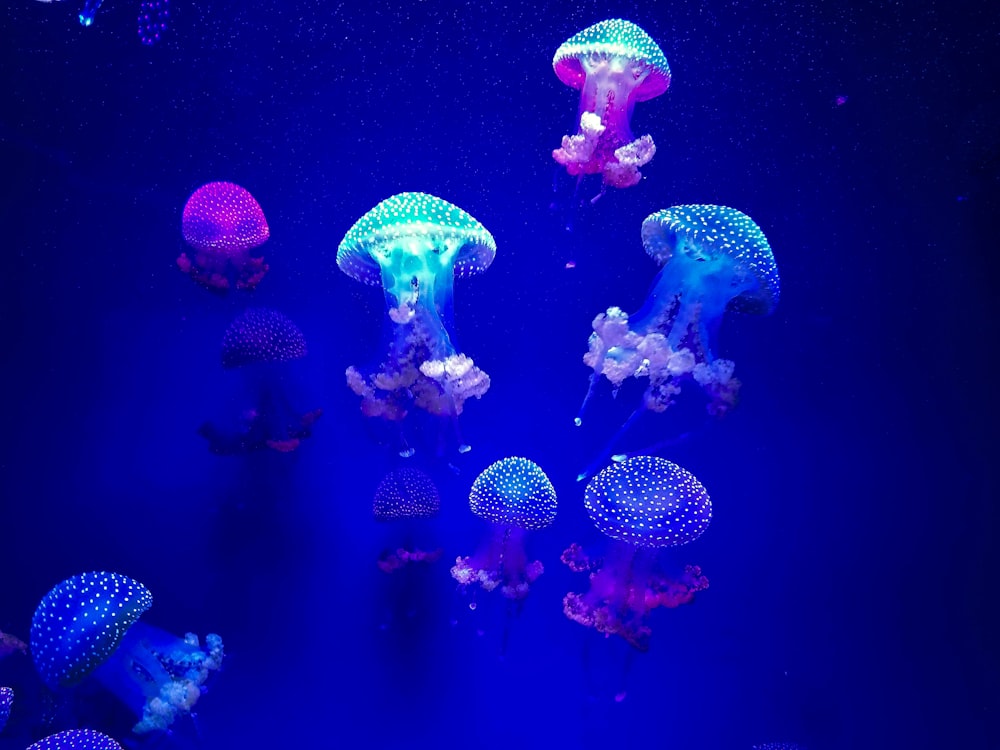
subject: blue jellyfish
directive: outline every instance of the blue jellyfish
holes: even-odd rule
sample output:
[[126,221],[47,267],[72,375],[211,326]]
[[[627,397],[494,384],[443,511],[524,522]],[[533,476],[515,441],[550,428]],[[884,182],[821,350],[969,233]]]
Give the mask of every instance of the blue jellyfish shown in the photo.
[[[426,472],[414,467],[403,467],[388,473],[379,484],[373,499],[373,514],[376,521],[406,523],[413,519],[424,519],[436,516],[440,509],[440,492],[432,479]],[[391,573],[411,563],[436,561],[442,553],[442,549],[423,550],[406,541],[404,543],[384,552],[377,561],[378,566],[384,573]],[[407,537],[412,533],[412,529],[407,529]]]
[[103,0],[85,0],[84,6],[78,16],[79,21],[81,25],[88,27],[92,25],[96,14],[102,4]]
[[575,572],[590,572],[590,590],[584,594],[570,593],[563,598],[564,612],[570,619],[607,635],[618,635],[639,650],[647,650],[651,630],[648,624],[648,613],[658,606],[673,608],[692,601],[696,592],[708,588],[708,580],[697,566],[686,566],[680,574],[666,573],[656,554],[658,550],[685,545],[700,537],[709,526],[712,510],[711,500],[705,488],[691,473],[667,460],[657,457],[637,456],[609,466],[590,480],[585,491],[585,508],[596,528],[614,540],[606,557],[592,558],[577,544],[572,544],[562,555],[561,560]]
[[204,423],[198,432],[209,441],[210,451],[220,455],[243,454],[262,449],[269,449],[280,452],[291,452],[299,447],[302,440],[311,435],[314,423],[321,415],[321,409],[300,413],[291,406],[284,381],[289,364],[307,356],[306,338],[295,324],[279,312],[263,308],[250,308],[237,317],[224,332],[221,350],[221,360],[224,370],[240,370],[246,392],[242,396],[250,401],[243,412],[240,426],[234,430],[224,430],[211,423]]
[[30,745],[26,750],[123,750],[122,746],[114,739],[98,731],[90,729],[71,729],[48,736]]
[[525,532],[546,527],[553,522],[557,511],[557,499],[555,489],[542,469],[532,461],[519,457],[508,457],[491,465],[476,478],[470,491],[470,509],[491,524],[490,534],[474,556],[458,557],[450,575],[464,588],[476,583],[488,592],[499,587],[505,598],[522,601],[529,593],[530,585],[545,571],[540,560],[529,561],[525,549]]
[[152,594],[141,583],[121,574],[105,572],[86,572],[63,581],[46,594],[38,605],[32,620],[30,647],[36,670],[44,683],[54,690],[74,687],[91,675],[130,708],[139,719],[132,731],[140,734],[168,728],[179,714],[188,714],[200,696],[206,679],[222,665],[223,645],[219,635],[208,634],[203,648],[192,632],[181,639],[138,621],[152,605]]
[[14,696],[14,692],[10,687],[0,686],[0,732],[2,732],[9,718]]
[[[735,209],[713,205],[680,205],[651,214],[642,223],[642,240],[648,254],[662,266],[641,309],[630,316],[615,306],[595,317],[584,362],[593,369],[588,391],[575,422],[582,425],[584,413],[602,376],[608,380],[616,392],[628,377],[648,380],[642,402],[611,441],[610,449],[644,411],[663,412],[673,403],[684,381],[695,381],[709,397],[708,413],[721,417],[736,404],[740,382],[734,375],[734,362],[716,357],[718,331],[725,311],[769,315],[778,303],[780,286],[778,270],[768,240],[750,217]],[[579,479],[589,476],[589,469]]]
[[[449,202],[427,194],[410,192],[395,195],[378,204],[354,224],[337,248],[337,265],[347,275],[366,284],[383,287],[388,309],[388,354],[380,364],[366,373],[353,366],[346,371],[348,386],[362,399],[361,408],[365,417],[376,417],[398,424],[415,408],[444,419],[452,424],[459,453],[470,449],[459,433],[457,420],[467,399],[484,395],[490,384],[489,376],[466,355],[458,352],[454,343],[452,304],[454,279],[476,275],[486,270],[495,258],[496,246],[493,237],[475,218]],[[413,454],[400,429],[400,455]]]

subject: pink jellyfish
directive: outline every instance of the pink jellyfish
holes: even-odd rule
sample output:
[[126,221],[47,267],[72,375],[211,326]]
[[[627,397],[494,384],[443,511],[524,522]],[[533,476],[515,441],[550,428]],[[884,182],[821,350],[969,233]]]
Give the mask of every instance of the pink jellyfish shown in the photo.
[[601,174],[605,186],[624,188],[637,184],[641,178],[639,169],[650,161],[655,153],[655,146],[649,134],[635,139],[629,126],[636,102],[649,100],[664,93],[670,85],[671,73],[667,60],[658,45],[639,26],[621,19],[609,19],[591,26],[573,36],[558,48],[553,59],[554,70],[562,82],[581,91],[578,134],[563,136],[561,147],[553,151],[554,160],[565,166],[569,175]]
[[477,477],[470,491],[470,506],[473,512],[491,523],[492,527],[485,543],[472,557],[458,557],[450,575],[464,588],[476,584],[489,592],[498,587],[507,599],[522,600],[527,596],[531,584],[545,571],[540,560],[529,561],[524,547],[526,531],[540,529],[550,525],[556,516],[557,499],[555,490],[542,468],[526,458],[508,457],[491,465]]
[[184,239],[195,251],[193,260],[183,253],[176,259],[180,270],[205,287],[219,291],[227,291],[233,284],[240,289],[254,289],[270,268],[261,257],[250,257],[250,251],[268,240],[270,232],[265,216],[259,204],[247,190],[231,182],[212,182],[199,187],[189,198],[184,207],[182,217],[182,231]]
[[593,478],[585,489],[585,507],[595,526],[615,541],[604,559],[589,557],[578,544],[572,544],[560,558],[573,571],[590,573],[590,589],[585,593],[568,593],[564,599],[564,612],[570,619],[607,635],[618,634],[638,650],[647,651],[651,630],[647,622],[650,611],[658,607],[674,608],[693,601],[695,593],[708,588],[708,580],[697,566],[687,566],[678,576],[666,573],[656,555],[658,550],[687,544],[700,536],[708,527],[711,517],[711,501],[706,490],[694,476],[682,468],[662,458],[639,456],[609,466]]
[[[373,503],[373,513],[376,520],[382,522],[395,522],[406,525],[413,521],[436,516],[440,509],[440,494],[431,477],[421,470],[413,467],[404,467],[391,472],[384,477],[376,491]],[[433,562],[440,558],[443,549],[423,550],[412,544],[404,543],[393,550],[384,552],[377,561],[378,566],[384,573],[391,573],[412,563],[421,562]]]

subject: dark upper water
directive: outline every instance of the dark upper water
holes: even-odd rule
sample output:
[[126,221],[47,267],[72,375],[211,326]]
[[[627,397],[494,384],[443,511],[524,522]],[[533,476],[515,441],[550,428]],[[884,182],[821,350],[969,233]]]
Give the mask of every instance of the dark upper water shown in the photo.
[[[997,525],[994,220],[1000,213],[1000,23],[989,3],[621,2],[170,2],[169,29],[153,47],[135,34],[139,0],[106,0],[88,29],[77,21],[78,3],[11,0],[2,9],[0,141],[3,180],[0,367],[7,396],[0,454],[0,631],[28,640],[35,606],[56,583],[85,570],[115,570],[145,583],[156,601],[142,621],[171,632],[221,633],[227,658],[191,717],[178,718],[173,735],[129,736],[133,717],[96,682],[48,695],[21,653],[0,660],[0,683],[15,687],[15,708],[0,745],[19,749],[49,732],[81,725],[104,730],[131,747],[624,747],[739,750],[774,741],[806,748],[1000,748],[1000,651],[996,640]],[[782,275],[782,300],[771,317],[725,315],[717,353],[737,363],[742,403],[721,421],[705,423],[698,400],[641,420],[615,450],[657,450],[699,477],[713,497],[712,527],[665,562],[700,565],[712,584],[692,605],[652,612],[650,648],[645,654],[566,619],[560,601],[587,583],[557,560],[570,541],[598,550],[607,542],[588,520],[578,476],[640,401],[642,386],[629,381],[614,400],[604,388],[582,428],[572,425],[591,371],[581,363],[593,317],[611,305],[638,310],[658,269],[643,251],[639,225],[649,213],[684,202],[738,206],[766,232]],[[485,274],[454,283],[455,343],[493,378],[488,394],[467,404],[461,423],[472,452],[436,457],[434,422],[411,422],[412,459],[397,457],[391,431],[362,415],[343,373],[383,355],[384,298],[337,270],[336,248],[355,220],[399,191],[426,191],[463,207],[495,235],[497,259]],[[658,144],[641,183],[591,202],[600,178],[575,185],[550,155],[577,122],[578,95],[552,73],[554,49],[584,26],[619,15],[640,25],[660,44],[674,75],[667,94],[636,105],[631,126]],[[227,325],[249,305],[276,308],[298,324],[310,353],[283,373],[279,387],[297,411],[323,408],[312,435],[295,451],[214,456],[196,430],[205,420],[236,421],[255,383],[219,366],[219,345]],[[512,454],[532,458],[550,477],[560,500],[556,522],[527,536],[528,553],[546,566],[521,608],[481,591],[474,612],[447,572],[454,557],[473,554],[488,529],[467,507],[472,480],[492,462]],[[222,179],[247,187],[265,210],[272,237],[261,249],[271,269],[255,291],[213,295],[178,271],[181,208],[197,186]],[[372,496],[386,472],[406,464],[427,470],[441,492],[441,515],[411,528],[372,520]],[[387,576],[374,561],[409,535],[444,559]]]

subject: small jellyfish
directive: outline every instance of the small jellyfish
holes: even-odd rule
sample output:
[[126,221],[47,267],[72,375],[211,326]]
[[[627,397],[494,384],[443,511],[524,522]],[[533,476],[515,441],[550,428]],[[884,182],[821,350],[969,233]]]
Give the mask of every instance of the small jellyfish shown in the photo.
[[240,186],[229,182],[212,182],[199,187],[188,199],[182,212],[182,233],[185,241],[195,252],[193,260],[183,253],[176,259],[179,269],[207,288],[218,291],[226,291],[233,285],[240,289],[254,289],[263,278],[269,268],[262,257],[250,257],[250,251],[269,240],[270,230],[260,205],[248,191]]
[[37,673],[46,685],[53,690],[71,688],[93,675],[95,679],[132,710],[139,720],[132,730],[138,734],[167,729],[179,715],[189,714],[203,691],[203,686],[210,674],[220,668],[223,657],[222,639],[217,635],[209,633],[202,648],[197,636],[190,632],[181,639],[138,620],[152,605],[152,594],[142,584],[121,574],[105,572],[86,572],[61,582],[43,597],[33,616],[31,630],[31,652]]
[[609,19],[591,26],[573,36],[558,48],[553,59],[553,67],[561,82],[581,91],[578,116],[579,130],[577,134],[563,136],[561,147],[553,151],[554,160],[564,166],[570,175],[601,174],[605,186],[628,188],[641,180],[639,168],[651,161],[656,149],[651,135],[634,138],[630,123],[636,103],[654,98],[666,92],[671,82],[671,71],[662,50],[639,26],[621,19]]
[[14,692],[10,687],[0,686],[0,732],[2,732],[9,718],[14,698]]
[[642,402],[608,446],[609,450],[644,411],[663,412],[673,403],[684,381],[695,381],[709,397],[708,413],[719,418],[736,405],[740,382],[734,375],[734,362],[716,358],[718,331],[726,311],[768,315],[778,303],[780,284],[778,270],[769,243],[758,225],[739,210],[715,205],[680,205],[651,214],[642,223],[642,240],[648,254],[662,266],[642,307],[631,316],[615,306],[594,318],[584,363],[593,369],[588,391],[575,422],[578,426],[602,376],[617,390],[629,376],[649,380]]
[[473,512],[491,524],[490,534],[472,557],[458,557],[450,573],[462,588],[477,584],[488,592],[498,587],[505,598],[520,601],[527,596],[531,585],[545,570],[539,560],[529,561],[525,548],[526,532],[547,527],[553,522],[557,511],[557,499],[555,489],[542,469],[532,461],[519,457],[508,457],[491,465],[476,478],[470,491],[470,507]]
[[169,0],[142,0],[137,18],[137,32],[141,43],[147,46],[151,46],[157,43],[168,28],[169,14]]
[[[374,518],[380,522],[391,522],[409,525],[415,520],[431,518],[437,515],[440,509],[440,494],[433,480],[423,471],[414,467],[403,467],[390,472],[381,481],[374,496],[373,507]],[[391,573],[412,563],[421,562],[433,562],[440,558],[443,549],[422,550],[407,541],[391,550],[384,552],[377,561],[378,566],[384,573]],[[413,533],[413,528],[408,528],[407,537]]]
[[103,0],[86,0],[83,8],[78,15],[78,19],[81,25],[88,27],[92,25],[97,12],[101,7]]
[[[352,365],[346,372],[348,386],[360,397],[362,414],[398,424],[415,408],[451,423],[459,452],[469,450],[457,427],[466,399],[483,397],[490,385],[489,376],[455,346],[452,313],[453,280],[485,272],[495,258],[496,246],[493,237],[476,219],[451,203],[427,194],[410,192],[394,195],[378,204],[354,224],[337,248],[337,264],[343,272],[358,281],[383,288],[387,305],[386,335],[388,352],[383,361],[365,373]],[[400,429],[400,455],[413,454]]]
[[26,750],[123,750],[122,746],[111,737],[93,729],[71,729],[50,735],[30,745]]
[[639,456],[608,466],[589,482],[585,491],[585,507],[594,525],[613,540],[607,555],[602,558],[590,557],[579,544],[573,544],[563,552],[561,559],[572,571],[590,573],[590,589],[585,593],[568,593],[563,600],[564,612],[568,618],[607,635],[618,635],[640,651],[647,651],[651,632],[648,622],[649,612],[657,607],[673,608],[692,601],[695,593],[708,588],[708,580],[697,566],[687,566],[678,574],[668,574],[656,554],[659,550],[685,545],[698,538],[710,525],[712,506],[708,493],[698,480],[686,470],[662,458]]
[[290,320],[279,312],[263,308],[250,308],[235,319],[224,333],[221,350],[221,360],[224,370],[238,370],[243,379],[244,397],[250,400],[243,412],[240,426],[234,430],[225,430],[209,422],[202,425],[198,432],[209,441],[210,451],[220,455],[243,454],[266,448],[279,452],[292,452],[300,446],[302,440],[311,436],[314,423],[322,415],[319,409],[303,413],[296,411],[289,401],[285,379],[290,363],[303,358],[307,353],[306,341],[300,329]]

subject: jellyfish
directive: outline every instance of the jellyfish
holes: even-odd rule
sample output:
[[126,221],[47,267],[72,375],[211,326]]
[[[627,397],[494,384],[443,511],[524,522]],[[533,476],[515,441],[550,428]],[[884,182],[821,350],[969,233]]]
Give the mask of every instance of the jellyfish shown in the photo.
[[138,14],[137,31],[141,43],[150,47],[160,40],[162,34],[167,30],[169,15],[169,0],[142,0]]
[[101,7],[103,0],[85,0],[84,6],[78,16],[79,21],[84,27],[88,27],[92,25],[97,12]]
[[474,481],[470,494],[470,507],[473,513],[492,524],[489,536],[472,557],[458,557],[450,572],[463,590],[474,584],[490,592],[498,587],[506,599],[521,601],[528,595],[531,586],[545,570],[539,560],[529,561],[525,548],[526,532],[548,527],[556,517],[557,501],[555,489],[542,469],[532,461],[519,457],[507,457],[489,466]]
[[298,327],[281,313],[265,308],[250,308],[236,318],[227,329],[223,337],[221,358],[223,369],[238,369],[243,376],[251,404],[243,411],[240,426],[234,430],[224,430],[209,422],[202,425],[198,432],[209,441],[210,451],[220,455],[243,454],[267,448],[279,452],[292,452],[300,446],[302,440],[311,435],[313,426],[322,413],[319,409],[303,413],[295,411],[290,404],[283,381],[290,363],[306,356],[307,350],[306,340]]
[[138,620],[152,606],[152,594],[141,583],[118,573],[87,572],[62,581],[43,597],[33,616],[30,641],[31,651],[37,673],[48,687],[54,690],[72,688],[91,676],[129,707],[139,719],[132,730],[138,734],[169,728],[178,715],[189,714],[203,691],[203,686],[210,674],[220,668],[223,657],[223,643],[218,635],[208,634],[202,647],[196,634],[188,633],[181,639]]
[[[424,519],[436,516],[440,509],[440,494],[432,479],[423,471],[414,467],[403,467],[390,472],[381,481],[374,496],[373,513],[375,520],[381,522],[407,522],[411,519]],[[405,543],[392,550],[385,550],[376,563],[384,573],[391,573],[412,563],[437,561],[442,553],[442,549],[423,550],[411,544]]]
[[648,134],[635,139],[629,125],[636,102],[649,100],[666,92],[671,82],[671,73],[667,60],[658,45],[639,26],[621,19],[609,19],[591,26],[573,36],[558,48],[553,59],[553,67],[561,82],[581,91],[578,119],[578,134],[563,136],[561,147],[553,151],[554,160],[564,166],[570,175],[601,174],[604,187],[627,188],[638,183],[642,177],[639,168],[651,161],[656,149],[653,140]]
[[111,737],[93,729],[71,729],[48,736],[30,745],[26,750],[123,750],[122,746]]
[[270,232],[265,216],[259,204],[247,190],[231,182],[212,182],[199,187],[188,199],[182,212],[182,233],[185,241],[195,251],[193,260],[183,253],[176,259],[179,269],[207,288],[218,291],[226,291],[233,285],[240,289],[254,289],[263,278],[269,267],[261,257],[250,257],[250,251],[268,240]]
[[708,413],[719,418],[736,405],[740,386],[733,361],[716,357],[718,331],[725,311],[769,315],[779,301],[779,274],[769,243],[758,225],[740,210],[714,205],[680,205],[649,215],[642,224],[642,239],[647,253],[662,266],[641,309],[631,316],[614,306],[594,319],[584,363],[593,369],[589,389],[575,421],[579,426],[601,375],[617,390],[629,376],[649,381],[641,403],[609,445],[613,445],[644,411],[663,412],[675,401],[683,382],[694,380],[708,396]]
[[567,618],[607,635],[618,635],[638,650],[647,651],[651,632],[648,622],[649,612],[657,607],[673,608],[692,602],[696,593],[708,587],[708,580],[697,566],[688,565],[678,574],[668,573],[657,555],[658,550],[684,545],[696,539],[708,528],[711,518],[711,502],[707,491],[691,473],[667,460],[658,457],[638,456],[606,467],[589,482],[585,491],[585,507],[594,525],[613,540],[607,555],[602,558],[589,556],[580,545],[574,543],[562,553],[561,560],[574,572],[589,572],[590,588],[586,593],[568,593],[562,602]]
[[9,718],[14,698],[14,692],[10,687],[0,686],[0,732],[2,732]]
[[[351,365],[346,372],[348,385],[361,399],[362,414],[400,424],[413,408],[444,419],[452,425],[460,453],[470,449],[461,436],[457,421],[467,399],[483,397],[490,385],[489,376],[466,355],[457,351],[453,340],[452,303],[453,279],[481,274],[492,263],[496,249],[492,235],[468,213],[446,201],[428,194],[411,192],[394,195],[378,204],[354,224],[339,245],[336,262],[342,271],[358,281],[383,288],[387,305],[388,356],[368,374]],[[400,428],[400,454],[405,456],[413,454]]]

